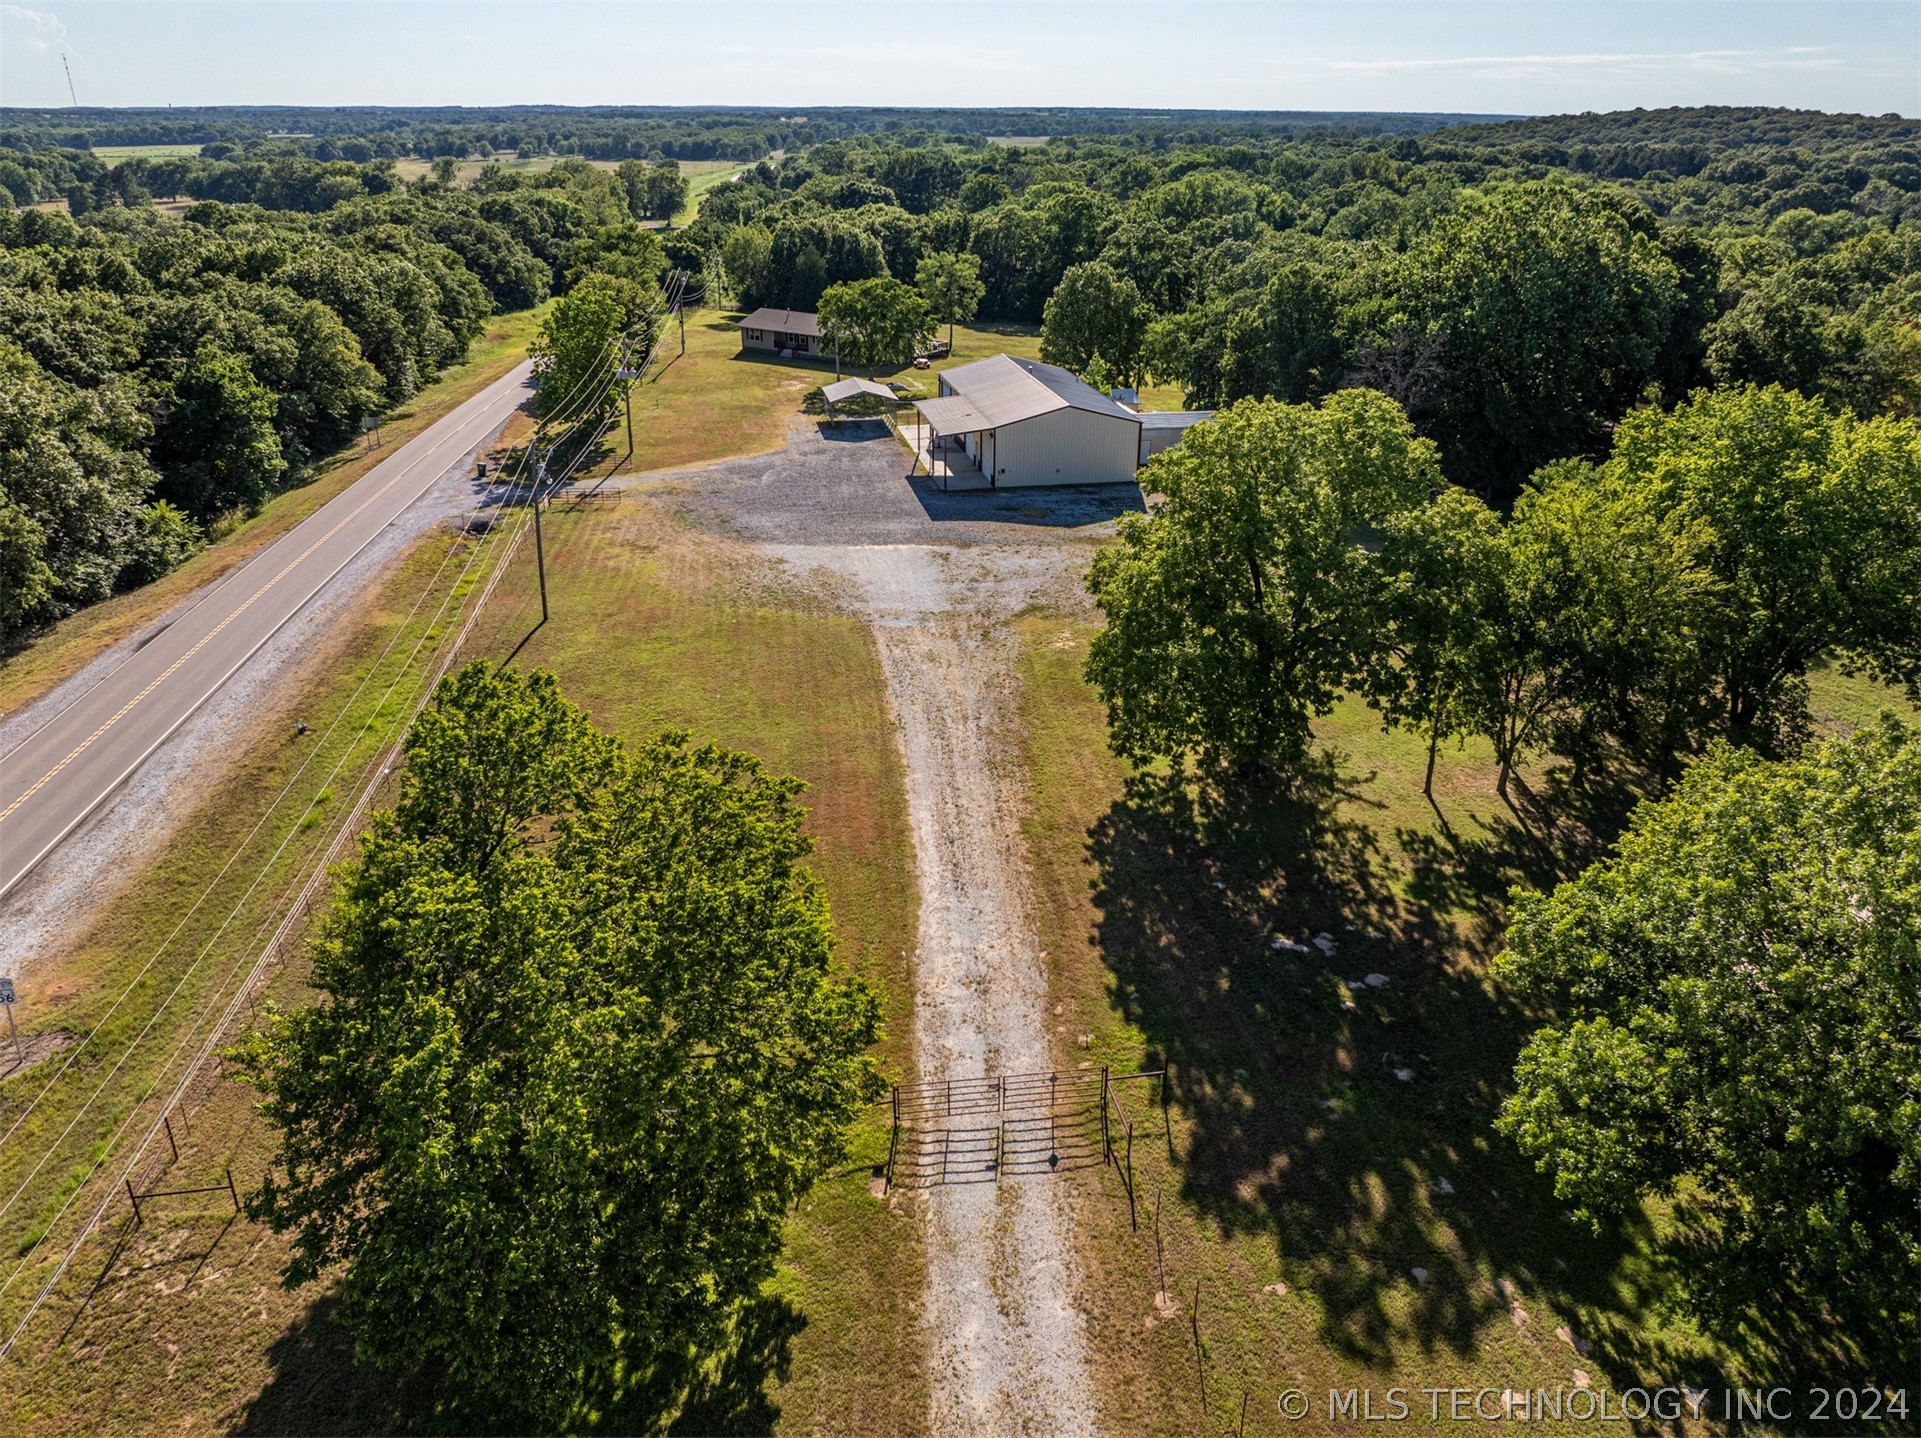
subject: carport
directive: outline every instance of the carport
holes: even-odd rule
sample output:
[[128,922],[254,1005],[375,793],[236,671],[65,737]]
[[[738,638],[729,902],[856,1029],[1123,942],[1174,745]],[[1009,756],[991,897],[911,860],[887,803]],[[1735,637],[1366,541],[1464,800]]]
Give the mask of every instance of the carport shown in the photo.
[[872,396],[890,404],[898,403],[898,397],[892,389],[885,385],[869,379],[849,377],[824,386],[822,391],[829,418],[834,418],[835,406],[846,402],[860,395]]

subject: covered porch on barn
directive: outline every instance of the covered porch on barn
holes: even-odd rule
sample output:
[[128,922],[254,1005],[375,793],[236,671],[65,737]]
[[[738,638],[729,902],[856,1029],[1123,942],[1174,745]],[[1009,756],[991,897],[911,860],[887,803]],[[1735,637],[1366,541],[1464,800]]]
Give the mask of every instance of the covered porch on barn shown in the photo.
[[991,455],[992,435],[986,423],[967,401],[955,395],[914,403],[919,423],[903,422],[899,429],[928,473],[942,490],[966,490],[994,488],[992,476],[977,458],[984,454]]

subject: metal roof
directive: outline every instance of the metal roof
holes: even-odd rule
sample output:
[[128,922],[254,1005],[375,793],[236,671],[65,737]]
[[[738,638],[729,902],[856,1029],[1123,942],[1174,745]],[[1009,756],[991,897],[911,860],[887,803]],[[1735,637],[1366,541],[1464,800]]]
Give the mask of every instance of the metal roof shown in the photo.
[[1183,429],[1213,419],[1213,411],[1179,411],[1175,412],[1143,412],[1138,415],[1144,429],[1150,430]]
[[841,403],[859,394],[868,394],[890,401],[898,398],[890,388],[885,385],[869,379],[854,377],[849,377],[823,387],[823,395],[828,403]]
[[812,312],[793,311],[763,307],[744,317],[739,323],[739,328],[768,330],[783,333],[816,337],[820,334],[818,315]]
[[[1061,367],[1002,354],[945,371],[941,378],[957,397],[966,401],[979,417],[980,422],[962,427],[979,430],[1007,425],[1069,407],[1133,421],[1138,417]],[[953,432],[937,421],[929,419],[943,432]],[[943,404],[943,399],[928,403]]]
[[929,400],[915,401],[915,408],[926,422],[935,432],[948,435],[981,431],[995,426],[969,400],[960,396],[948,396]]

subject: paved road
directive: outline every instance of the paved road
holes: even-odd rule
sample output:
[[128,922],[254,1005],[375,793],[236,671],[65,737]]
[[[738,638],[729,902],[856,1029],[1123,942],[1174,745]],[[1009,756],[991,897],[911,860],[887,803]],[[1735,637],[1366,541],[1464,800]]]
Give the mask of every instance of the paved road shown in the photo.
[[208,587],[185,611],[91,687],[82,689],[0,760],[0,897],[8,892],[93,813],[278,631],[299,613],[397,517],[497,431],[528,394],[529,366],[522,365],[447,415],[247,563]]

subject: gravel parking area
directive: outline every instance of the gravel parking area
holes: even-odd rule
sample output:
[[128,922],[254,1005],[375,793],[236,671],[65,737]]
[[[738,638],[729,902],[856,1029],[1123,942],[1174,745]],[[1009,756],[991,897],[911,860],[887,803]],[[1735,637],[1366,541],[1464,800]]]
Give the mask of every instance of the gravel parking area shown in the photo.
[[1016,545],[1060,537],[1100,536],[1117,516],[1144,508],[1134,485],[942,493],[926,477],[910,475],[911,454],[880,421],[797,422],[786,449],[770,454],[613,481],[622,488],[676,495],[683,514],[700,527],[752,541],[775,544],[929,544],[945,546]]

